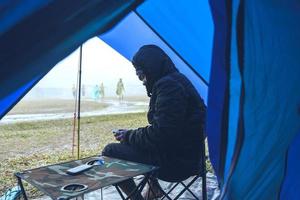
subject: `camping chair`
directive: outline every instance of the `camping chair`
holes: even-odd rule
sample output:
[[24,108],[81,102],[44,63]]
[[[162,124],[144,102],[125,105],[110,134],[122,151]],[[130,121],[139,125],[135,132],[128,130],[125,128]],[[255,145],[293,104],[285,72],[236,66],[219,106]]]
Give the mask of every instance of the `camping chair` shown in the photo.
[[163,197],[161,197],[161,200],[166,199],[171,199],[169,196],[172,191],[178,186],[180,185],[184,187],[183,188],[174,198],[174,200],[176,200],[180,198],[184,193],[184,192],[188,191],[195,199],[200,199],[190,190],[190,186],[199,178],[202,178],[202,199],[205,200],[207,199],[206,182],[206,175],[204,174],[199,174],[192,177],[192,179],[187,183],[188,184],[184,183],[185,180],[177,182],[178,183],[171,183],[171,187],[166,193],[165,191]]
[[[160,198],[161,200],[166,199],[172,200],[173,199],[169,196],[172,191],[174,191],[175,188],[180,185],[184,187],[183,188],[174,198],[174,200],[176,200],[180,198],[184,193],[184,192],[188,191],[195,199],[199,199],[190,189],[190,185],[191,187],[193,183],[200,178],[202,178],[202,198],[203,200],[207,200],[207,196],[206,179],[206,164],[205,145],[205,141],[204,139],[201,145],[201,149],[202,153],[201,158],[202,156],[201,163],[201,169],[199,169],[199,172],[191,175],[186,179],[177,181],[178,182],[170,182],[171,187],[168,187],[168,191],[165,191],[161,188],[159,188],[164,195]],[[150,182],[148,182],[150,190],[151,190]],[[189,181],[188,183],[184,183],[187,181]],[[187,180],[190,179],[192,180]]]

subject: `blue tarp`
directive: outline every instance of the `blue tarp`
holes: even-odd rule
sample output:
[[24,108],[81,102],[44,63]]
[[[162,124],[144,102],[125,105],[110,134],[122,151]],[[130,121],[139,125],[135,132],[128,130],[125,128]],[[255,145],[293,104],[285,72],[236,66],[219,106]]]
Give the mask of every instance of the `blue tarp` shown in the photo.
[[[221,199],[298,199],[300,195],[299,167],[300,95],[299,91],[300,63],[299,55],[300,49],[300,5],[297,1],[245,0],[211,1],[148,0],[134,10],[140,1],[99,1],[95,0],[86,2],[57,0],[39,1],[13,1],[1,0],[0,5],[0,44],[1,48],[0,67],[0,119],[14,105],[59,61],[73,51],[82,43],[92,36],[98,36],[130,60],[141,45],[152,43],[159,45],[171,56],[176,65],[193,83],[208,105],[207,122],[206,126],[209,146],[210,158],[221,188]],[[101,34],[118,22],[111,31]]]
[[151,27],[183,57],[207,82],[209,82],[209,78],[211,59],[213,28],[213,23],[209,7],[208,1],[185,1],[163,0],[165,1],[157,0],[153,0],[151,1],[147,1],[139,7],[137,8],[137,12]]
[[[190,78],[199,92],[199,93],[203,98],[206,102],[207,96],[207,83],[202,81],[190,68],[182,59],[159,38],[135,13],[131,13],[123,20],[112,30],[106,33],[99,36],[100,38],[115,49],[125,57],[129,60],[131,60],[135,52],[144,44],[155,44],[159,46],[166,51],[180,71]],[[136,33],[140,34],[137,38]]]
[[300,133],[299,131],[297,135],[293,140],[293,141],[290,146],[287,153],[286,168],[285,173],[285,177],[282,183],[280,194],[280,199],[298,199],[299,197],[300,174],[299,172],[300,166],[300,161],[299,157],[300,153],[300,147],[299,149],[300,143]]
[[71,1],[59,0],[40,1],[32,0],[24,1],[0,1],[0,43],[1,49],[0,64],[1,68],[0,75],[0,83],[1,87],[0,98],[0,118],[2,118],[28,91],[41,78],[50,71],[53,66],[76,49],[81,44],[88,39],[101,33],[107,30],[121,19],[141,1],[131,0],[112,0],[109,4],[103,1],[90,1],[86,2],[80,1]]
[[[232,11],[236,10],[236,25],[231,29],[236,29],[236,53],[238,57],[238,63],[242,81],[239,114],[239,122],[237,132],[235,154],[237,158],[232,160],[231,165],[232,169],[229,173],[224,195],[228,199],[276,199],[280,198],[281,187],[285,187],[283,181],[286,177],[287,152],[296,135],[300,129],[300,117],[299,113],[300,97],[300,85],[299,81],[300,69],[299,65],[300,39],[300,28],[298,23],[300,18],[300,5],[292,1],[254,1],[236,1],[240,3],[232,4]],[[291,195],[292,199],[299,198],[300,192]],[[295,164],[299,161],[295,160]]]

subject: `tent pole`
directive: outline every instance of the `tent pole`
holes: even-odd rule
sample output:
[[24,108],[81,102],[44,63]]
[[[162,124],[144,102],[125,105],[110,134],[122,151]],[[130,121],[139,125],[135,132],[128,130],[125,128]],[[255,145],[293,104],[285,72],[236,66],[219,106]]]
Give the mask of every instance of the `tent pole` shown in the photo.
[[73,129],[72,146],[72,156],[74,156],[75,146],[76,148],[75,139],[76,126],[77,118],[77,109],[78,105],[77,107],[78,99],[78,88],[79,76],[80,66],[78,63],[78,69],[76,81],[76,88],[74,88],[75,90],[75,103],[74,108],[73,125]]
[[172,50],[186,65],[201,79],[204,84],[208,86],[209,85],[208,81],[207,81],[192,67],[178,52],[163,38],[149,23],[135,10],[132,11],[147,25],[145,26],[147,26],[154,32],[156,36],[157,36]]
[[74,147],[76,146],[75,143],[75,132],[76,128],[77,108],[77,96],[75,99],[75,108],[73,116],[73,127],[72,142],[72,156],[74,156]]
[[81,94],[81,77],[82,61],[82,46],[84,45],[81,45],[80,48],[79,66],[79,81],[78,88],[79,86],[78,93],[78,109],[77,122],[78,120],[77,127],[78,127],[77,132],[77,159],[79,159],[80,155],[80,110]]

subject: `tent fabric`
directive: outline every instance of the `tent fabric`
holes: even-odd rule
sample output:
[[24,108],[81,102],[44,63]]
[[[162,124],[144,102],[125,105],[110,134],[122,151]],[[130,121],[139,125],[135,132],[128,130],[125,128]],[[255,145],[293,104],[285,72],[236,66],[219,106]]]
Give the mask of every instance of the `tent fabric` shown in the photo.
[[185,58],[190,65],[203,77],[206,82],[209,82],[209,76],[211,60],[213,29],[213,24],[208,1],[182,1],[166,0],[162,1],[158,0],[153,0],[151,1],[147,1],[137,8],[137,12],[175,49],[178,51],[181,56]]
[[91,37],[99,34],[107,30],[141,2],[136,0],[118,1],[116,0],[108,2],[95,0],[86,2],[78,1],[72,1],[71,5],[69,1],[59,0],[41,2],[27,1],[19,3],[12,1],[6,1],[2,2],[1,13],[1,29],[0,41],[1,51],[0,64],[1,68],[0,79],[1,90],[0,97],[0,119],[8,112],[10,108],[18,102],[29,89],[53,67],[56,63],[76,49],[78,46]]
[[[237,25],[236,27],[238,35],[236,42],[238,47],[237,50],[242,83],[241,88],[241,103],[239,117],[240,119],[236,143],[241,148],[235,148],[234,154],[238,156],[236,160],[232,160],[231,165],[232,170],[229,172],[228,179],[223,190],[223,199],[280,199],[280,189],[285,176],[286,167],[285,163],[287,152],[293,139],[300,129],[299,116],[299,107],[300,93],[295,91],[300,91],[300,86],[299,82],[300,70],[299,66],[300,62],[298,53],[300,50],[300,28],[298,24],[300,17],[300,6],[297,7],[293,1],[285,2],[275,1],[256,1],[241,1],[238,8]],[[294,194],[289,194],[294,198],[299,197],[299,192],[295,192]],[[300,182],[296,180],[294,183]]]
[[284,180],[282,183],[280,193],[280,199],[296,200],[299,199],[300,181],[300,175],[299,171],[300,167],[300,161],[299,157],[300,153],[300,132],[299,130],[297,135],[293,140],[288,150],[287,155],[286,165],[285,176]]
[[207,114],[206,131],[208,138],[209,153],[211,162],[218,179],[220,186],[222,186],[224,181],[223,181],[225,158],[227,139],[228,105],[229,85],[229,62],[230,38],[231,29],[230,12],[227,8],[226,2],[214,0],[216,1],[210,1],[215,28],[214,31],[214,40],[210,78],[208,98],[208,109]]
[[224,182],[226,182],[231,168],[231,162],[234,157],[235,148],[236,146],[237,134],[239,126],[239,119],[241,91],[241,79],[239,67],[238,51],[237,42],[236,42],[239,37],[238,33],[236,28],[238,23],[237,20],[239,4],[239,1],[235,0],[237,1],[232,1],[231,6],[231,29],[230,58],[229,83],[229,87],[228,122],[228,126],[226,155],[226,159],[224,167]]
[[[213,30],[213,25],[208,2],[204,1],[193,2],[193,6],[189,3],[182,1],[161,1],[153,0],[147,1],[137,8],[136,12],[133,12],[123,20],[112,30],[104,34],[99,36],[103,40],[129,60],[131,60],[135,52],[144,44],[156,44],[165,50],[171,58],[179,70],[187,76],[188,76],[206,103],[207,95],[207,87],[209,78]],[[203,79],[199,79],[193,71],[194,71]],[[185,13],[181,12],[185,9]],[[184,56],[185,60],[181,60]],[[153,15],[154,11],[157,14]],[[198,23],[192,23],[196,21]],[[137,33],[139,33],[137,38]]]
[[[161,47],[171,58],[178,69],[190,79],[202,97],[206,102],[207,96],[207,92],[208,88],[206,84],[183,62],[180,57],[178,57],[168,45],[167,45],[144,23],[142,19],[133,12],[127,16],[116,26],[111,30],[101,35],[98,37],[108,44],[129,60],[131,60],[133,56],[142,45],[147,44],[155,44]],[[137,37],[136,33],[140,33]],[[131,69],[134,70],[134,68]]]
[[0,109],[0,113],[2,116],[7,112],[8,112],[9,107],[10,107],[17,103],[19,99],[17,98],[20,98],[29,91],[32,87],[34,85],[41,79],[41,76],[37,76],[39,77],[33,77],[31,81],[30,81],[26,84],[25,84],[19,88],[11,94],[7,96],[0,100],[0,105],[1,105]]
[[[0,44],[1,48],[0,65],[0,119],[58,62],[90,37],[98,36],[117,50],[129,60],[142,44],[151,43],[159,45],[170,55],[177,66],[193,83],[205,100],[207,95],[208,112],[206,125],[209,147],[210,158],[221,188],[221,199],[297,199],[300,195],[299,168],[300,92],[300,66],[299,54],[300,50],[300,4],[296,1],[248,0],[210,0],[211,13],[208,11],[208,1],[170,1],[148,0],[125,18],[124,17],[142,1],[126,0],[96,1],[74,1],[56,0],[36,1],[32,0],[16,1],[2,0],[0,4]],[[123,18],[125,19],[107,34],[102,34]],[[212,25],[211,17],[213,17],[214,29]]]
[[0,19],[1,23],[0,30],[0,35],[1,35],[17,23],[22,20],[36,10],[40,9],[48,5],[51,0],[38,1],[34,0],[13,1],[9,0],[1,0],[0,3]]

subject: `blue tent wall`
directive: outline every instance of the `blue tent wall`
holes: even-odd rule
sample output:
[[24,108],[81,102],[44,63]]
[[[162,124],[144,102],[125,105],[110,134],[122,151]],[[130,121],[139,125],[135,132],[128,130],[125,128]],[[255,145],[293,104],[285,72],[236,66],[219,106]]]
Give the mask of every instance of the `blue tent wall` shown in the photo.
[[299,157],[300,153],[300,133],[299,131],[297,135],[293,140],[293,141],[290,146],[287,153],[286,167],[285,174],[285,178],[283,182],[282,183],[280,193],[280,199],[284,200],[286,199],[291,200],[295,200],[299,199],[300,181],[300,175],[299,171],[300,167],[300,161]]
[[239,127],[238,125],[240,108],[241,86],[241,79],[239,67],[239,61],[238,56],[239,58],[237,42],[238,38],[238,31],[236,28],[238,24],[237,18],[238,16],[239,0],[234,0],[236,1],[232,1],[231,8],[231,23],[230,56],[230,68],[228,76],[229,76],[229,89],[228,120],[228,133],[226,153],[226,159],[224,167],[224,182],[226,182],[229,174],[230,170],[232,170],[231,165],[232,160],[235,159],[234,154],[237,138],[237,132]]
[[43,8],[48,5],[51,1],[52,0],[47,0],[41,1],[33,0],[13,1],[7,0],[3,0],[1,1],[0,2],[0,19],[1,23],[0,30],[0,35],[1,35],[11,28],[20,21],[37,10]]
[[[110,45],[130,61],[138,48],[145,44],[155,44],[161,47],[168,53],[178,69],[188,77],[193,83],[200,94],[206,102],[207,96],[207,87],[209,78],[212,43],[213,31],[213,25],[208,2],[206,1],[193,1],[192,7],[190,3],[182,1],[161,1],[154,0],[147,1],[137,8],[137,11],[132,13],[123,20],[112,30],[100,36],[100,38]],[[181,13],[183,9],[186,13]],[[153,15],[154,11],[157,14]],[[198,78],[195,73],[199,75]]]
[[[288,149],[292,149],[289,156],[293,157],[297,151],[294,146],[289,148],[300,128],[299,104],[300,100],[300,86],[299,82],[300,72],[300,62],[299,58],[300,46],[300,28],[298,24],[300,20],[300,5],[292,1],[256,1],[237,1],[233,5],[233,12],[237,8],[236,19],[232,17],[236,22],[236,26],[231,28],[236,29],[237,35],[235,43],[237,47],[238,63],[241,76],[241,86],[238,129],[237,130],[236,147],[233,153],[235,159],[231,160],[228,177],[222,190],[224,199],[280,199],[281,188],[286,188],[285,184],[293,182],[294,188],[299,188],[299,181],[291,179],[292,173],[285,174],[287,166],[297,162],[287,158]],[[294,199],[299,198],[300,193],[296,192],[288,197]]]
[[225,156],[227,144],[228,103],[229,89],[229,64],[230,58],[229,50],[230,52],[231,14],[227,7],[228,7],[224,1],[210,0],[215,27],[214,32],[214,40],[212,58],[208,99],[208,107],[207,114],[206,131],[208,139],[210,159],[215,172],[219,181],[220,186],[222,187],[224,182],[223,178],[224,174],[224,167],[226,156]]
[[213,30],[213,23],[208,1],[185,1],[163,0],[165,1],[157,0],[146,1],[146,2],[137,8],[137,12],[177,51],[208,83],[209,81],[209,77],[211,61]]
[[60,0],[44,1],[28,1],[21,2],[5,1],[1,1],[1,12],[0,19],[2,19],[0,26],[1,28],[0,42],[1,50],[0,64],[1,68],[0,75],[0,83],[1,87],[0,98],[0,119],[23,97],[34,84],[47,73],[54,65],[73,51],[86,40],[107,30],[141,2],[133,0],[111,1],[107,3],[103,1],[90,1],[86,2],[78,1],[73,1],[71,5],[69,1]]
[[[144,38],[139,41],[136,33],[123,32],[134,45],[121,44],[114,39],[118,33],[118,28],[101,37],[129,59],[141,44],[153,42],[161,45],[172,57],[181,70],[192,80],[201,94],[207,94],[207,88],[205,82],[209,82],[207,126],[208,141],[210,148],[210,157],[221,187],[223,199],[297,199],[300,195],[299,168],[300,97],[300,86],[299,82],[300,72],[299,54],[300,50],[300,6],[297,1],[245,0],[210,0],[215,27],[214,36],[213,53],[210,57],[212,28],[207,1],[167,1],[149,0],[127,18],[133,20],[139,31],[144,30]],[[1,48],[0,67],[0,118],[39,80],[59,61],[89,38],[105,31],[131,11],[141,1],[109,1],[109,5],[103,1],[90,1],[86,2],[57,0],[41,1],[27,0],[23,1],[0,1],[0,44]],[[129,22],[125,20],[116,27],[121,27]],[[195,75],[194,71],[203,77],[203,81]],[[212,57],[212,69],[209,64]],[[146,23],[154,29],[147,28]],[[158,16],[164,16],[163,20]]]
[[207,96],[207,86],[180,58],[146,25],[135,13],[130,13],[127,17],[120,22],[116,27],[108,32],[101,35],[99,37],[129,60],[131,60],[134,54],[142,45],[147,44],[155,44],[159,46],[166,51],[166,52],[171,58],[175,64],[177,68],[189,78],[197,89],[199,93],[206,102]]

